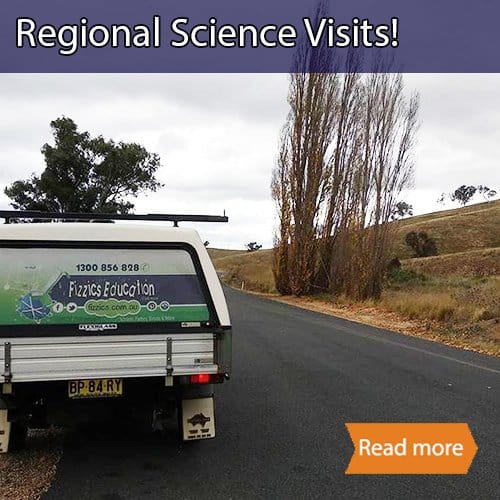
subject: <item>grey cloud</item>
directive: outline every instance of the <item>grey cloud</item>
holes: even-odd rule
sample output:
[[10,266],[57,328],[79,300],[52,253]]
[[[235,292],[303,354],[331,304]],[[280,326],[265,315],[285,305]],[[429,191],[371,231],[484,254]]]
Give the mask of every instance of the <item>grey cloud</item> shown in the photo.
[[34,172],[39,172],[43,167],[43,159],[41,153],[37,151],[33,152],[31,151],[15,150],[1,151],[0,149],[0,183],[8,184],[16,180],[30,176]]
[[158,75],[122,75],[118,74],[86,75],[59,74],[61,75],[4,75],[0,81],[0,95],[7,95],[12,99],[17,99],[32,103],[45,102],[52,103],[56,101],[70,103],[76,100],[93,102],[97,100],[108,102],[126,101],[131,102],[139,97],[157,103],[174,102],[183,107],[192,110],[203,110],[213,113],[218,117],[226,115],[239,116],[246,120],[265,121],[272,121],[283,116],[286,111],[286,104],[283,98],[287,82],[285,75]]

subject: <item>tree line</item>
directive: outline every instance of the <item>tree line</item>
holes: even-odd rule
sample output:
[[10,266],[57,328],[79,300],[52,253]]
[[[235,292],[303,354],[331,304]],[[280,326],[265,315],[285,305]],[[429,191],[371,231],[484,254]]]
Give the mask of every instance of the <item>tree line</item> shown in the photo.
[[457,202],[461,205],[464,206],[476,196],[476,194],[480,194],[487,201],[493,199],[497,194],[496,190],[484,185],[480,185],[476,186],[472,185],[461,185],[450,193],[442,193],[438,199],[438,203],[443,204],[448,197],[452,202]]

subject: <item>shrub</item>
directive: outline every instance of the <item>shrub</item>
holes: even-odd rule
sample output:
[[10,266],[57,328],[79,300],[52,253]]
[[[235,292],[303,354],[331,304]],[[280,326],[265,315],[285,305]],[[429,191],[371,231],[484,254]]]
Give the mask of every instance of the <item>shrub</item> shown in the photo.
[[427,233],[423,232],[418,232],[412,231],[406,234],[405,240],[406,244],[413,250],[415,257],[422,257],[433,256],[438,255],[438,251],[437,246],[435,240],[429,237]]
[[387,272],[388,274],[394,271],[395,270],[401,269],[401,263],[398,257],[394,257],[394,258],[390,260],[387,266]]
[[426,276],[413,270],[404,269],[395,267],[389,270],[388,275],[388,279],[390,283],[396,283],[400,284],[407,283],[420,283],[426,280]]

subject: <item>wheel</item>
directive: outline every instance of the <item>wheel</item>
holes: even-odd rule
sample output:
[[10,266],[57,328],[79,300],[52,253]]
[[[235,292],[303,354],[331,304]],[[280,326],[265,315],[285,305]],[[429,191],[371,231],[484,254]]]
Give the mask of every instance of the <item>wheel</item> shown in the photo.
[[26,421],[15,421],[11,423],[9,443],[9,451],[17,451],[22,449],[25,447],[26,443],[28,428]]

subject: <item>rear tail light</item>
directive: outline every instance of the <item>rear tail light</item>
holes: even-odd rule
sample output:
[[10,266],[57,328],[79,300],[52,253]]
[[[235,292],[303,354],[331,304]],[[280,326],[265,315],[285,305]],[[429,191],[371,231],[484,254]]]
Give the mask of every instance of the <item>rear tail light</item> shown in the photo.
[[200,373],[202,374],[198,374],[192,375],[190,377],[190,383],[193,384],[207,384],[211,382],[211,376],[210,374],[206,374]]
[[199,384],[216,384],[223,383],[225,379],[225,374],[221,373],[210,374],[204,373],[197,374],[190,375],[184,376],[180,376],[178,382],[180,385]]

